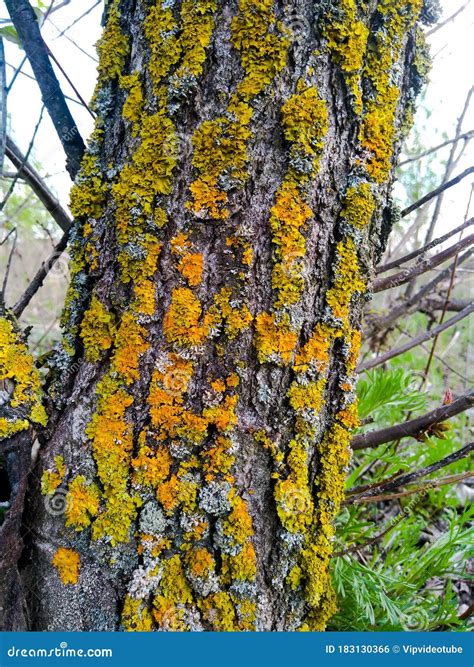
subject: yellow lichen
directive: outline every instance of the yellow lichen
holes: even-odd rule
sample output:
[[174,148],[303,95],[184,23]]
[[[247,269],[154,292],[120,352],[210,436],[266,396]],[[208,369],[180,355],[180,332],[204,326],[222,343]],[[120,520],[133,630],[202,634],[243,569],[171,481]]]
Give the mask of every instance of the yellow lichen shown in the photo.
[[239,553],[235,555],[229,555],[223,554],[222,559],[222,580],[230,584],[233,581],[252,581],[255,579],[257,570],[255,549],[249,540],[243,546]]
[[132,598],[131,596],[127,595],[125,599],[124,606],[122,611],[121,620],[123,627],[126,631],[143,632],[150,632],[153,628],[153,619],[148,609],[142,600]]
[[164,318],[163,325],[164,334],[168,342],[177,344],[184,347],[199,345],[204,341],[207,335],[208,331],[206,326],[200,323],[202,308],[200,302],[190,289],[186,288],[174,288],[172,294],[172,298],[170,306]]
[[83,341],[87,359],[92,362],[97,362],[100,358],[103,352],[109,349],[112,345],[115,332],[115,319],[112,313],[111,314],[95,294],[93,296],[89,308],[85,311],[81,326],[80,334]]
[[272,242],[276,245],[275,256],[275,263],[272,274],[272,286],[277,292],[276,308],[288,307],[298,302],[304,290],[303,261],[306,250],[304,234],[306,224],[313,216],[313,212],[306,202],[302,187],[317,171],[328,127],[328,116],[326,104],[319,96],[316,88],[307,86],[300,79],[296,91],[285,103],[282,108],[282,121],[285,137],[291,144],[289,170],[275,196],[275,203],[271,210],[269,223],[272,233]]
[[284,479],[278,479],[275,486],[274,495],[277,505],[277,512],[283,526],[290,532],[304,532],[313,520],[314,507],[309,485],[308,472],[308,453],[302,442],[293,439],[289,444],[289,453],[286,462],[290,471],[288,477]]
[[198,605],[202,613],[204,618],[211,626],[214,631],[234,631],[238,629],[236,625],[235,610],[231,595],[226,590],[211,594],[203,599],[198,601]]
[[244,499],[237,495],[235,491],[231,491],[231,495],[230,499],[232,510],[223,522],[224,533],[231,538],[234,545],[243,545],[254,535],[252,520],[248,510],[247,504]]
[[0,317],[0,380],[7,388],[11,386],[8,399],[9,408],[21,408],[21,418],[6,419],[2,417],[0,421],[0,440],[28,428],[30,423],[39,424],[45,426],[47,421],[47,416],[42,403],[42,394],[40,377],[31,355],[12,322],[7,317]]
[[399,88],[394,84],[392,78],[394,68],[399,60],[404,39],[408,30],[413,26],[417,19],[424,0],[383,0],[376,6],[383,21],[383,28],[377,31],[367,53],[367,62],[363,72],[368,78],[375,92],[368,102],[359,135],[362,146],[372,153],[366,164],[367,172],[376,183],[383,183],[389,176],[394,146],[396,113],[400,94]]
[[121,30],[120,21],[120,14],[118,10],[119,0],[113,0],[109,9],[107,23],[103,33],[96,46],[99,61],[98,70],[98,79],[99,83],[118,77],[121,74],[125,60],[129,52],[128,40]]
[[355,293],[363,293],[366,288],[366,284],[360,274],[359,265],[357,255],[356,247],[352,238],[348,237],[345,241],[341,241],[337,246],[338,259],[336,266],[336,276],[333,285],[326,295],[326,300],[335,318],[345,324],[348,324],[349,316],[349,307],[351,299]]
[[362,109],[361,72],[369,35],[369,30],[362,21],[357,18],[357,5],[355,0],[341,0],[337,8],[338,17],[336,21],[331,13],[324,20],[324,33],[328,41],[328,47],[344,73],[348,87],[354,98],[354,110],[358,115]]
[[81,530],[89,526],[92,518],[96,516],[99,510],[100,494],[99,490],[96,484],[92,483],[87,483],[84,475],[79,475],[70,482],[66,499],[66,526],[72,526],[77,530]]
[[349,223],[358,227],[363,227],[369,224],[371,220],[376,207],[376,202],[369,182],[363,182],[356,186],[352,186],[347,190],[344,201],[344,205],[341,214]]
[[324,147],[324,138],[328,129],[328,114],[325,101],[320,98],[316,86],[308,87],[299,81],[296,93],[285,102],[282,108],[282,121],[285,139],[292,144],[290,154],[294,160],[298,158],[309,157],[311,162],[311,168],[313,172],[318,166],[320,156]]
[[143,96],[139,73],[140,72],[136,72],[129,75],[124,75],[120,77],[120,86],[129,92],[122,108],[122,116],[133,124],[135,129],[141,117],[143,106]]
[[103,494],[106,504],[104,512],[95,519],[93,526],[93,536],[96,540],[106,535],[110,537],[112,544],[127,540],[129,528],[136,512],[136,503],[127,491],[128,474],[133,446],[132,437],[132,428],[125,420],[125,412],[134,400],[124,389],[117,387],[116,381],[106,376],[97,389],[99,400],[97,410],[86,430],[86,435],[92,440],[92,448],[97,467],[97,474],[104,488]]
[[55,470],[45,470],[42,475],[41,480],[41,490],[43,495],[51,495],[62,484],[66,471],[66,465],[65,467],[63,456],[57,455],[54,460],[55,464]]
[[300,384],[296,381],[292,383],[288,392],[288,396],[291,407],[297,412],[307,410],[312,410],[317,414],[319,413],[323,402],[323,393],[326,382],[325,378],[319,379],[321,380]]
[[286,63],[286,57],[289,41],[282,24],[276,20],[272,10],[273,0],[239,0],[238,11],[231,24],[232,42],[236,49],[240,52],[242,65],[245,71],[245,76],[238,88],[238,92],[246,99],[253,97],[263,91],[284,67]]
[[136,318],[132,312],[126,312],[123,317],[118,330],[116,340],[116,347],[112,362],[112,369],[120,373],[127,386],[140,377],[138,366],[139,357],[148,349],[148,344],[146,341],[146,330],[141,325],[137,323]]

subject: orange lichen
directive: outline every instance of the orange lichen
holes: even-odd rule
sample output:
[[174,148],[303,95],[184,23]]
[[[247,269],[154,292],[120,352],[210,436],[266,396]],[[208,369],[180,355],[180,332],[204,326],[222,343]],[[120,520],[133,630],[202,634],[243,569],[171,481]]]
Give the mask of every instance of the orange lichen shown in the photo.
[[52,560],[52,563],[57,569],[62,582],[64,585],[71,584],[76,584],[78,580],[80,564],[80,557],[78,553],[71,549],[60,547],[55,553]]
[[187,279],[188,283],[191,287],[195,287],[201,283],[203,270],[203,256],[199,253],[192,253],[183,257],[180,261],[178,268],[182,275]]
[[293,356],[297,341],[297,334],[291,328],[288,314],[283,314],[278,320],[276,314],[261,313],[257,315],[255,323],[255,344],[258,354],[259,361],[262,363],[272,361],[275,363],[289,363]]
[[332,341],[341,333],[325,324],[317,324],[307,343],[302,346],[296,355],[293,370],[298,373],[306,373],[311,367],[320,372],[327,366],[329,360],[329,351]]

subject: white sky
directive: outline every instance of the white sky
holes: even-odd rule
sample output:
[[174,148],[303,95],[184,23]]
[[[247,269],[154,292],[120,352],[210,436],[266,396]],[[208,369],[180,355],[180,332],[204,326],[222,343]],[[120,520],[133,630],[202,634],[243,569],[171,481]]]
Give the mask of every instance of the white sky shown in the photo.
[[[434,61],[429,88],[426,97],[426,105],[432,112],[423,139],[427,148],[443,141],[445,133],[451,138],[468,90],[473,85],[472,66],[474,59],[474,0],[470,0],[470,5],[453,21],[434,34],[431,40]],[[95,55],[94,44],[101,33],[100,20],[103,3],[96,0],[71,0],[70,4],[53,14],[42,32],[52,52],[60,62],[83,98],[89,102],[95,84]],[[36,83],[24,75],[19,75],[7,100],[10,117],[10,131],[22,149],[26,151],[39,116],[41,105],[40,96]],[[64,155],[46,111],[35,141],[34,157],[41,165],[41,171],[66,205],[71,182],[64,168]],[[444,228],[460,225],[473,180],[468,178],[464,183],[449,190],[445,198],[440,226]],[[87,138],[94,122],[88,112],[78,104],[70,103],[70,107],[82,135]],[[7,62],[16,67],[24,54],[14,45],[5,41]],[[467,0],[442,0],[445,18],[453,14]],[[459,164],[456,174],[474,163],[474,140]],[[474,99],[463,127],[464,131],[474,129]],[[58,73],[65,94],[75,98],[73,91],[62,75]],[[0,0],[0,20],[8,16],[4,3]],[[72,23],[92,7],[92,11],[71,27]],[[31,69],[27,62],[21,71],[31,76]],[[403,189],[399,183],[394,192],[403,198]],[[13,70],[8,66],[6,75],[10,81]],[[438,154],[445,158],[449,148]],[[67,29],[65,36],[60,36],[60,31]]]

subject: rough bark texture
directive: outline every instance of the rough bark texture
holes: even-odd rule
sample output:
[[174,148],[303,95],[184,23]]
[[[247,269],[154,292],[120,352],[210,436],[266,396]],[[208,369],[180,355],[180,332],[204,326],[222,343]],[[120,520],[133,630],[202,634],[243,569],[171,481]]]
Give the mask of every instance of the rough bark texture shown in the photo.
[[64,345],[56,355],[47,383],[48,430],[40,436],[40,476],[32,474],[23,523],[28,527],[21,566],[30,629],[107,630],[267,630],[322,629],[335,608],[329,573],[334,518],[342,500],[351,431],[357,422],[354,388],[361,310],[390,226],[389,180],[423,66],[414,64],[421,0],[274,2],[268,0],[153,2],[122,0],[110,3],[107,26],[99,48],[100,64],[95,106],[99,119],[70,201],[75,223],[71,245],[72,277],[63,317]]

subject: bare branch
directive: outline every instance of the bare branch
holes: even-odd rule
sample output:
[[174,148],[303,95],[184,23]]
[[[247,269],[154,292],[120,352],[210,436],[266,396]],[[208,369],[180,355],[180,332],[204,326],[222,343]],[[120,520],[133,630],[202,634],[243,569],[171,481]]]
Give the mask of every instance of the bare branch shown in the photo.
[[[382,331],[388,328],[401,317],[410,312],[423,298],[432,293],[439,284],[450,277],[454,263],[444,270],[439,272],[433,279],[414,294],[407,298],[399,305],[393,308],[384,316],[371,317],[364,332],[366,337],[370,336],[378,331]],[[457,268],[473,255],[473,248],[469,248],[457,261]]]
[[450,22],[454,20],[457,16],[467,8],[470,3],[470,0],[467,0],[460,8],[446,19],[439,23],[429,31],[426,34],[427,37],[431,36]]
[[421,198],[406,208],[401,213],[401,217],[404,217],[423,205],[446,190],[452,187],[474,172],[474,166],[471,166],[456,177],[444,183]]
[[3,40],[0,36],[0,174],[3,173],[6,137],[7,117],[7,99],[6,76],[6,67],[3,44]]
[[2,288],[0,294],[0,303],[4,304],[6,288],[8,283],[12,260],[16,247],[17,239],[18,237],[16,228],[15,227],[12,246],[9,255],[5,271],[3,283]]
[[43,283],[48,273],[55,263],[59,258],[66,247],[68,242],[69,232],[67,231],[55,247],[53,252],[46,262],[45,261],[35,275],[22,296],[15,305],[12,310],[12,311],[16,318],[19,318],[34,296]]
[[437,238],[421,248],[414,251],[400,258],[393,261],[377,267],[376,273],[379,274],[398,267],[419,256],[431,250],[431,249],[444,242],[453,236],[461,232],[468,227],[474,225],[474,218],[471,218],[459,226],[441,237]]
[[85,148],[82,138],[67,105],[49,58],[46,46],[41,34],[37,20],[28,0],[5,0],[8,11],[27,55],[34,73],[42,94],[43,101],[49,113],[65,152],[67,160],[66,165],[72,179],[77,174]]
[[45,107],[46,106],[42,105],[39,116],[38,120],[35,127],[26,153],[23,157],[23,161],[21,165],[17,167],[17,176],[12,181],[3,199],[0,203],[0,211],[4,209],[5,206],[13,192],[17,182],[21,175],[21,170],[28,159],[33,148],[37,133],[41,124]]
[[6,149],[6,154],[8,158],[18,170],[20,174],[30,186],[35,193],[56,222],[64,232],[68,231],[72,223],[71,218],[47,186],[33,167],[26,161],[24,156],[11,138],[7,136]]
[[383,278],[376,279],[373,284],[373,292],[376,293],[389,289],[395,288],[408,282],[415,277],[427,272],[438,266],[459,253],[460,251],[474,243],[474,233],[446,249],[429,258],[422,259],[414,265],[405,269],[394,275]]
[[392,349],[381,355],[373,359],[358,366],[356,371],[359,373],[366,371],[380,365],[393,358],[400,355],[413,348],[427,341],[437,337],[440,333],[453,326],[461,320],[470,315],[474,310],[474,302],[471,302],[465,309],[447,321],[409,341],[406,344],[394,349]]
[[428,298],[420,305],[419,310],[426,314],[430,314],[435,311],[439,310],[443,310],[446,303],[447,306],[447,310],[453,312],[459,312],[466,308],[469,304],[469,300],[462,300],[450,298],[447,303],[440,297],[438,298]]
[[379,502],[394,500],[414,494],[424,493],[432,489],[455,483],[473,476],[471,471],[463,473],[444,477],[436,480],[430,481],[425,484],[403,492],[388,494],[381,494],[377,496],[373,496],[351,497],[342,502],[343,506],[368,502],[374,503]]
[[383,480],[373,485],[369,488],[363,487],[355,487],[349,490],[348,496],[360,495],[369,496],[384,492],[392,491],[398,488],[412,483],[455,462],[467,457],[474,449],[474,442],[472,442],[453,453],[441,459],[435,463],[410,473],[400,474],[387,480]]
[[353,450],[377,447],[378,445],[407,437],[414,437],[424,432],[429,428],[469,409],[474,405],[474,389],[468,392],[457,399],[450,404],[442,406],[430,412],[409,421],[400,424],[375,431],[355,435],[351,441],[351,446]]
[[419,160],[447,146],[452,144],[456,144],[461,140],[468,141],[474,138],[474,130],[471,130],[451,139],[443,142],[434,147],[422,152],[415,156],[406,159],[402,161],[397,165],[400,167],[405,166],[405,165]]

